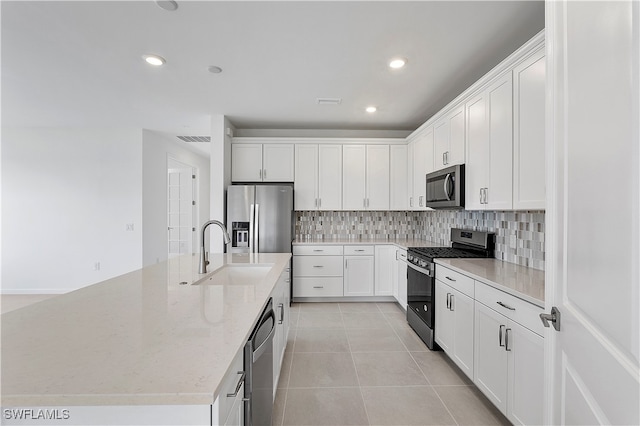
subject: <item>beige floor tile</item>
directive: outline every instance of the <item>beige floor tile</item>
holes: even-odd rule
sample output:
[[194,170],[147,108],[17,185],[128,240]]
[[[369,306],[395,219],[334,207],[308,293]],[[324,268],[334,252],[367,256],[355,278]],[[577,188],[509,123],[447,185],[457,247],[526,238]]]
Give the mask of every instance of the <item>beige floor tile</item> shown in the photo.
[[431,386],[422,386],[410,387],[404,386],[402,387],[365,387],[361,388],[370,424],[375,425],[455,425],[455,422]]
[[297,352],[349,352],[349,344],[345,330],[342,328],[324,329],[305,328],[297,330],[296,341],[294,351]]
[[406,314],[399,312],[385,312],[384,315],[386,319],[390,324],[393,328],[400,329],[411,329],[406,319]]
[[408,352],[382,352],[378,353],[352,353],[354,359],[359,380],[361,386],[395,386],[424,385],[428,384],[422,373]]
[[298,426],[309,425],[369,425],[361,393],[358,387],[353,388],[298,389],[288,392],[284,416],[284,425],[294,425]]
[[426,352],[411,352],[412,356],[429,381],[431,385],[471,385],[472,381],[441,351],[430,351]]
[[289,388],[306,387],[337,387],[358,386],[358,381],[352,358],[350,353],[302,353],[294,352],[289,382]]
[[372,302],[350,302],[346,303],[339,303],[340,310],[344,313],[350,312],[373,313],[379,314],[380,312],[376,303]]
[[305,303],[299,303],[298,305],[301,313],[310,312],[340,312],[339,303],[329,302],[307,302]]
[[400,313],[405,314],[405,311],[401,308],[399,304],[395,302],[378,302],[377,305],[380,311],[383,312]]
[[342,314],[343,321],[346,328],[367,328],[382,329],[386,328],[390,329],[390,325],[383,317],[380,313],[364,313],[348,312]]
[[274,402],[272,414],[272,426],[280,426],[283,424],[284,416],[284,410],[287,393],[287,389],[281,389],[279,388],[276,393],[275,401]]
[[301,311],[298,323],[298,329],[307,328],[343,328],[344,326],[341,313],[339,311],[331,312],[311,312]]
[[415,332],[415,331],[410,328],[395,328],[394,330],[400,339],[404,344],[409,351],[423,351],[431,351],[426,345]]
[[278,380],[277,388],[287,388],[289,385],[289,381],[292,362],[293,354],[292,352],[285,352],[281,368],[280,376]]
[[436,391],[459,425],[509,425],[511,424],[484,396],[475,386],[434,386],[434,390]]
[[288,334],[287,343],[285,347],[285,352],[290,352],[294,350],[294,346],[298,330],[294,328],[290,328]]
[[289,323],[290,327],[294,329],[298,327],[298,323],[300,311],[298,310],[291,310],[290,312]]
[[400,351],[407,351],[404,345],[397,336],[393,329],[390,328],[386,329],[347,329],[346,332],[349,342],[350,347],[352,352],[377,352]]

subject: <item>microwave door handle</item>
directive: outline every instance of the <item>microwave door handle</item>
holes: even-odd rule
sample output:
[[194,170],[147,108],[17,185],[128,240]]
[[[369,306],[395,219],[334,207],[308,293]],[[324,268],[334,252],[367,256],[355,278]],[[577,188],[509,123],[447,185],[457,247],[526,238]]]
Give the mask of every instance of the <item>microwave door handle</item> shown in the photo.
[[448,201],[451,201],[449,190],[449,182],[451,175],[451,173],[448,173],[445,178],[444,181],[444,192],[446,197]]

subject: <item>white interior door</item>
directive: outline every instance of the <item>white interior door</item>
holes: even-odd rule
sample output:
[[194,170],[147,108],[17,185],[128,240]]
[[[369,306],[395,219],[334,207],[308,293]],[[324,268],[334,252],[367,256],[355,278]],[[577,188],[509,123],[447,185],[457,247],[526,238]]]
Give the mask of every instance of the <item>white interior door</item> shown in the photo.
[[548,181],[546,307],[557,306],[561,314],[560,332],[548,327],[545,337],[547,399],[545,423],[553,424],[640,424],[639,311],[640,218],[639,139],[639,72],[640,68],[639,3],[635,1],[576,2],[563,0],[547,3],[547,38],[546,51],[548,60],[547,117],[547,177]]
[[168,217],[168,258],[183,254],[193,253],[195,240],[194,235],[194,231],[195,197],[194,199],[195,172],[193,168],[170,159],[168,173],[168,203],[167,207]]

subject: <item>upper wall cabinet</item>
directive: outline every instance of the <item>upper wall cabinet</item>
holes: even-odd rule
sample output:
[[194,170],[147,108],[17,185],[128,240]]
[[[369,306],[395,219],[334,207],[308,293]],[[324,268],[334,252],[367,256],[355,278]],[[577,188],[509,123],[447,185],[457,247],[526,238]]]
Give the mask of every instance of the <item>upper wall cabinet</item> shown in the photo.
[[514,109],[513,113],[514,125],[513,163],[513,209],[545,209],[545,203],[545,81],[546,62],[543,49],[539,49],[513,69],[514,95]]
[[409,201],[409,210],[426,210],[426,174],[434,171],[434,129],[430,127],[420,132],[409,142],[409,150],[411,154],[409,158],[410,168],[412,172],[412,187],[413,191]]
[[294,144],[232,144],[232,182],[294,182]]
[[409,180],[412,179],[408,165],[408,145],[390,145],[390,210],[409,210]]
[[295,196],[295,210],[340,210],[342,206],[342,145],[295,144],[295,178],[294,182]]
[[389,162],[389,145],[344,145],[343,150],[343,180],[342,184],[343,192],[343,200],[342,205],[344,210],[389,210],[389,202],[390,173]]
[[434,170],[438,170],[456,164],[461,164],[465,162],[465,110],[464,105],[462,102],[434,124]]

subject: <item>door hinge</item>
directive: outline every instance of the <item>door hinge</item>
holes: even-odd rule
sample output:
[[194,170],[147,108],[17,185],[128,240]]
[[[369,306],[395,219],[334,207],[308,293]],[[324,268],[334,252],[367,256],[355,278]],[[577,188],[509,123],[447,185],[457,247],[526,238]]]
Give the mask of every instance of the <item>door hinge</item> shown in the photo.
[[554,306],[552,309],[550,314],[542,313],[539,316],[543,323],[544,327],[549,327],[549,322],[551,322],[556,331],[560,331],[560,325],[561,315],[559,310]]

